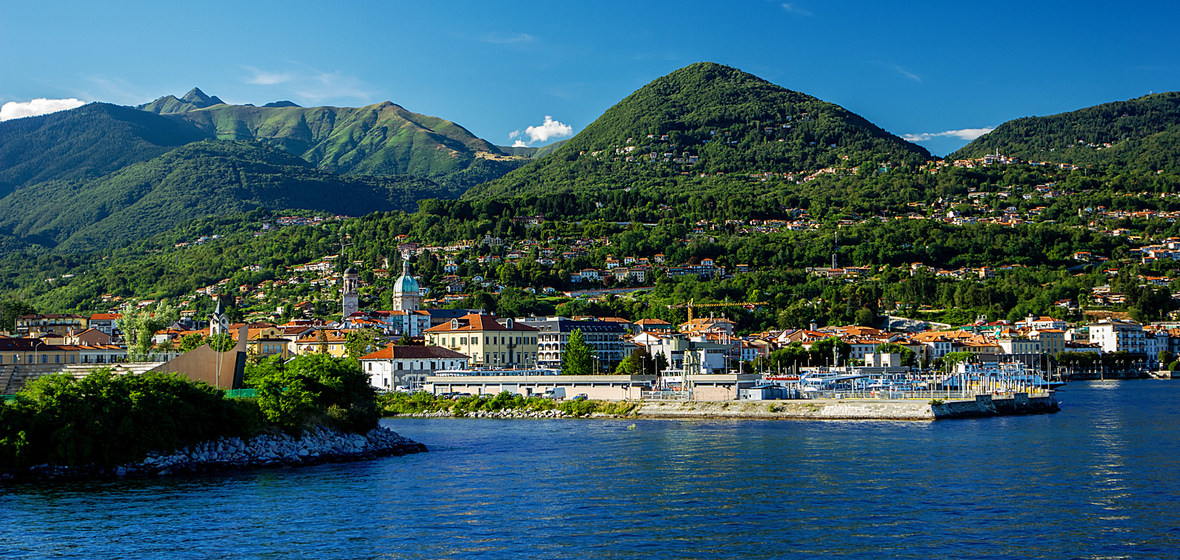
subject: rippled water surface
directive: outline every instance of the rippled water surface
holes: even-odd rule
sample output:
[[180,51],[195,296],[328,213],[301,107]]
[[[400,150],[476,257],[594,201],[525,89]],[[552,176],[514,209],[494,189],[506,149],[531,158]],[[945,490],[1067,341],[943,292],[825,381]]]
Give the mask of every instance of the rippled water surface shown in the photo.
[[403,419],[383,424],[430,447],[430,453],[360,463],[158,480],[0,486],[0,558],[768,558],[1180,558],[1180,482],[1180,380],[1073,383],[1057,393],[1064,410],[1055,415],[933,422]]

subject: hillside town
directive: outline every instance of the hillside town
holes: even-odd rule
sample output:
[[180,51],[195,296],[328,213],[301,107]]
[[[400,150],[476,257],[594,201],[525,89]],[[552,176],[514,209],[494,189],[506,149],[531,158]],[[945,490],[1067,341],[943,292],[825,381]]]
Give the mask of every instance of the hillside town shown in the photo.
[[[735,308],[754,309],[763,302],[713,303],[686,302],[690,319],[677,325],[658,319],[631,320],[607,316],[539,317],[499,317],[478,309],[457,309],[428,306],[445,302],[462,280],[449,277],[440,297],[427,298],[433,291],[411,273],[409,256],[430,250],[463,251],[471,244],[435,249],[404,241],[398,248],[405,253],[401,274],[394,283],[390,310],[362,309],[360,274],[352,268],[333,278],[332,256],[293,270],[327,286],[338,286],[340,320],[315,319],[309,315],[280,322],[261,320],[231,322],[224,302],[240,303],[256,288],[211,286],[193,297],[213,296],[218,304],[207,319],[183,312],[177,320],[152,333],[148,352],[137,352],[128,341],[126,320],[120,312],[90,314],[33,314],[17,317],[15,330],[0,339],[0,392],[10,395],[38,376],[65,371],[81,377],[94,367],[113,366],[138,371],[175,368],[186,352],[219,335],[237,339],[246,359],[255,362],[317,353],[358,359],[376,389],[384,391],[426,390],[439,374],[478,371],[559,373],[574,332],[592,352],[594,375],[653,374],[667,376],[764,376],[879,366],[884,355],[897,354],[892,365],[915,371],[945,369],[957,362],[1018,363],[1049,378],[1136,377],[1168,366],[1174,356],[1180,356],[1180,323],[1140,324],[1115,314],[1080,324],[1047,316],[943,326],[886,316],[881,326],[831,326],[738,333],[725,311]],[[730,273],[710,261],[674,267],[656,258],[607,258],[605,269],[583,269],[581,282],[601,287],[567,292],[565,296],[588,299],[623,296],[650,288],[638,285],[655,275],[693,274],[707,279]],[[160,304],[154,301],[123,302],[123,311],[134,312]],[[631,288],[603,287],[602,276],[612,277]],[[599,239],[578,239],[573,248],[593,246]],[[232,389],[232,376],[218,383]],[[499,239],[485,239],[481,244],[503,244]],[[819,274],[834,275],[837,269],[816,270]]]

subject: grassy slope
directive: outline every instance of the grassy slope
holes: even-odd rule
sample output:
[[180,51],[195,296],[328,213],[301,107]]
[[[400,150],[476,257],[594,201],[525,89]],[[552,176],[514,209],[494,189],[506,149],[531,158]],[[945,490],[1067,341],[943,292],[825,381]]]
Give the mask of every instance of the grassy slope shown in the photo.
[[[497,148],[456,124],[446,120],[410,112],[390,101],[358,108],[314,107],[260,107],[221,105],[174,114],[173,118],[185,120],[222,139],[238,140],[257,139],[276,145],[324,169],[341,174],[413,174],[450,184],[465,186],[475,180],[486,180],[485,175],[501,175],[517,165],[483,160],[478,153],[501,154]],[[473,169],[482,172],[473,177],[467,177]]]

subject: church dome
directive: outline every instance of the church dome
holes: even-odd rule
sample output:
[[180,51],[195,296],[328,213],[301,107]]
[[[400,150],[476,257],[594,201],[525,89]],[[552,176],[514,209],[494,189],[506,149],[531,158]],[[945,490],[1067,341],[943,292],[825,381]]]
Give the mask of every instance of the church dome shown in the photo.
[[396,281],[394,285],[394,293],[404,293],[408,292],[417,294],[419,291],[419,284],[413,277],[407,274],[402,274]]

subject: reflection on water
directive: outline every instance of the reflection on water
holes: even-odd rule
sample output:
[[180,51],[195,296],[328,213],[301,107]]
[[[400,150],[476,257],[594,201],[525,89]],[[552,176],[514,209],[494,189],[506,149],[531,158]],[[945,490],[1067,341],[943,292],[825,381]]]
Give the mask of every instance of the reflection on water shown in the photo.
[[807,558],[841,556],[857,558],[1172,558],[1180,548],[1180,535],[1171,520],[1178,503],[1178,384],[1150,380],[1072,384],[1058,395],[1067,405],[1054,415],[924,423],[697,420],[389,420],[390,428],[430,446],[430,453],[359,463],[173,479],[14,486],[0,489],[5,514],[0,524],[0,546],[6,558],[98,557],[157,558],[182,552],[185,557],[352,558],[528,557],[533,558]]

